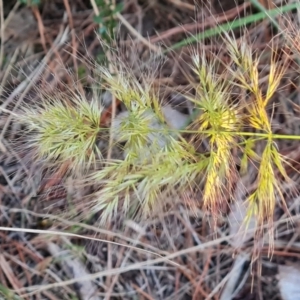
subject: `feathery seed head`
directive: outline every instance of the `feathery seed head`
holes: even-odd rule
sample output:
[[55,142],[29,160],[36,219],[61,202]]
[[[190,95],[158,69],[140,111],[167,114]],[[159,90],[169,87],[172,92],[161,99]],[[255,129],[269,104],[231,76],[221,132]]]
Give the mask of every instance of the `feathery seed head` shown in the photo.
[[29,108],[23,107],[23,112],[19,119],[27,126],[28,130],[31,134],[28,140],[28,147],[36,149],[37,159],[44,159],[50,164],[58,165],[69,160],[73,169],[80,172],[86,170],[100,158],[101,154],[96,145],[96,140],[102,128],[99,127],[102,109],[95,101],[89,102],[80,96],[74,95],[72,104],[63,103],[63,99],[58,100],[54,99],[45,99],[40,107]]
[[[134,208],[134,212],[138,213],[137,217],[145,218],[150,214],[159,211],[159,208],[163,207],[162,194],[166,195],[172,193],[176,185],[179,190],[187,186],[191,180],[187,175],[193,172],[191,162],[193,158],[183,142],[171,139],[169,144],[164,146],[155,154],[151,153],[152,157],[144,160],[134,161],[130,158],[130,153],[127,154],[124,161],[110,164],[104,169],[94,172],[91,176],[93,182],[98,182],[101,186],[99,192],[95,195],[94,208],[95,211],[103,210],[100,222],[104,225],[108,223],[115,214],[118,207],[126,215]],[[183,157],[187,158],[184,161]]]
[[210,151],[206,159],[205,169],[206,179],[203,194],[204,206],[213,212],[217,211],[225,197],[227,187],[226,182],[229,182],[232,174],[234,164],[233,163],[232,151],[238,144],[238,132],[242,126],[242,120],[240,110],[237,105],[231,104],[231,88],[230,83],[226,78],[226,73],[219,75],[215,73],[214,62],[210,63],[205,59],[204,54],[200,57],[194,56],[193,61],[195,65],[193,69],[199,79],[199,83],[196,87],[196,94],[194,99],[191,99],[200,111],[199,116],[194,119],[193,127],[197,128],[198,133],[197,135],[208,138]]
[[[258,172],[257,184],[257,188],[248,200],[252,209],[256,214],[259,224],[263,225],[265,220],[271,227],[273,223],[273,217],[276,201],[276,195],[281,195],[280,181],[277,178],[281,175],[284,179],[288,181],[290,180],[285,170],[284,166],[285,160],[283,156],[279,154],[275,144],[271,137],[267,142],[261,157],[260,164]],[[279,172],[276,175],[276,170]]]
[[200,110],[201,112],[199,118],[194,121],[200,124],[199,131],[204,131],[209,129],[214,132],[231,131],[237,131],[241,124],[240,114],[237,105],[232,105],[230,102],[230,85],[225,76],[227,74],[222,74],[223,76],[216,74],[212,63],[208,63],[206,59],[202,55],[202,60],[194,58],[193,60],[195,64],[194,70],[199,79],[199,83],[196,87],[196,94],[195,99],[191,99]]

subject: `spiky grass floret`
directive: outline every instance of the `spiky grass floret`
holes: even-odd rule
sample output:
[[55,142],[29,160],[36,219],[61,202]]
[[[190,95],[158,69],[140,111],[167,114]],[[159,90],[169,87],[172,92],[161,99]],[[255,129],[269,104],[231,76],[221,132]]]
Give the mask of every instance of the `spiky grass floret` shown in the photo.
[[272,220],[276,202],[276,194],[281,193],[280,185],[275,172],[277,166],[282,173],[286,179],[287,175],[284,169],[282,163],[282,158],[279,154],[276,148],[272,139],[270,139],[262,153],[261,160],[258,172],[258,176],[257,183],[258,181],[257,189],[249,196],[248,200],[250,204],[249,209],[257,216],[257,220],[259,224],[263,224],[266,218],[271,226],[272,224]]
[[125,156],[123,161],[107,165],[111,172],[107,167],[92,174],[92,181],[99,183],[101,187],[95,198],[95,210],[102,210],[100,222],[105,225],[116,213],[120,209],[126,216],[129,212],[143,218],[165,205],[162,198],[162,193],[167,194],[183,185],[184,181],[188,181],[188,172],[190,172],[187,162],[193,159],[192,147],[184,140],[178,139],[179,135],[173,132],[167,126],[157,98],[149,85],[143,86],[128,72],[120,72],[112,77],[106,68],[100,68],[101,73],[107,83],[112,94],[126,105],[127,111],[121,114],[113,123],[114,128],[112,132],[117,142],[127,141],[124,147]]
[[137,112],[143,112],[151,108],[152,108],[159,119],[163,122],[164,120],[160,107],[159,101],[155,94],[151,85],[146,83],[144,84],[140,83],[131,72],[131,70],[126,70],[124,66],[120,63],[117,72],[114,76],[107,68],[100,66],[97,68],[100,73],[102,78],[106,81],[107,87],[116,98],[123,102],[126,107],[128,111]]
[[172,136],[170,129],[163,123],[160,120],[151,108],[139,111],[127,111],[120,114],[114,123],[113,134],[118,142],[126,142],[124,149],[126,160],[131,160],[136,163],[143,163],[144,160],[148,161],[152,159],[164,146],[169,144]]
[[197,128],[198,133],[197,135],[208,140],[209,146],[209,156],[207,157],[206,180],[203,193],[204,203],[205,207],[209,208],[212,212],[216,212],[221,205],[227,186],[226,181],[229,182],[234,170],[233,165],[232,149],[236,147],[238,143],[238,138],[236,133],[240,130],[242,123],[241,115],[237,105],[230,104],[230,86],[224,75],[222,76],[216,74],[213,64],[207,61],[203,53],[201,57],[195,55],[193,60],[194,64],[193,69],[199,79],[199,83],[196,87],[196,95],[192,100],[200,111],[199,116],[194,119],[193,126]]
[[[275,143],[270,118],[267,111],[267,105],[277,89],[287,68],[287,64],[277,62],[275,58],[276,49],[272,49],[267,90],[264,95],[259,83],[259,72],[258,67],[259,63],[259,59],[253,52],[251,46],[247,44],[243,39],[239,46],[237,41],[226,35],[226,43],[231,57],[236,66],[229,70],[237,81],[236,84],[245,89],[247,89],[251,92],[253,101],[246,107],[248,111],[248,120],[250,127],[262,133],[267,143],[260,159],[251,149],[255,142],[254,137],[250,137],[244,148],[248,156],[253,157],[260,163],[258,172],[257,183],[257,189],[252,193],[248,199],[250,204],[247,217],[245,221],[246,223],[254,213],[256,217],[260,228],[266,220],[271,227],[273,223],[273,217],[276,201],[276,194],[281,195],[280,188],[280,184],[275,173],[276,168],[285,180],[289,180],[284,168],[285,158],[279,153]],[[271,234],[270,239],[272,245],[273,239]]]
[[117,142],[126,142],[124,148],[125,156],[123,161],[111,166],[114,170],[110,172],[105,168],[93,174],[91,181],[98,182],[101,186],[94,203],[96,210],[103,210],[101,217],[102,224],[107,223],[119,208],[126,214],[131,206],[135,207],[141,217],[147,216],[158,208],[163,207],[162,194],[169,194],[173,191],[183,191],[198,185],[196,181],[208,165],[208,158],[196,153],[195,148],[181,137],[179,132],[172,130],[166,123],[164,107],[160,105],[159,101],[150,84],[144,81],[143,84],[132,75],[131,70],[125,70],[121,62],[116,74],[112,75],[109,70],[103,67],[97,67],[105,81],[110,92],[126,106],[127,111],[122,113],[114,120],[112,133]]
[[138,81],[132,73],[120,62],[116,68],[118,71],[114,76],[107,68],[100,66],[97,68],[107,85],[107,89],[126,106],[127,111],[121,114],[113,123],[113,128],[112,132],[114,139],[118,142],[126,141],[124,149],[127,161],[129,159],[137,160],[135,162],[152,159],[153,156],[160,151],[160,149],[169,143],[169,137],[174,136],[166,125],[164,116],[161,109],[158,98],[154,92],[151,84],[144,82],[144,84]]
[[109,163],[107,167],[98,171],[91,175],[91,180],[100,184],[101,188],[95,196],[95,204],[94,209],[98,211],[103,210],[100,220],[101,224],[107,224],[119,209],[126,215],[130,211],[138,212],[138,215],[143,218],[158,210],[165,205],[161,196],[163,194],[171,194],[175,187],[179,191],[191,184],[191,179],[189,175],[194,173],[194,165],[191,163],[194,158],[189,150],[189,146],[183,142],[173,139],[168,146],[162,147],[151,159],[137,162],[127,157],[122,161]]
[[126,142],[124,149],[124,160],[117,163],[111,162],[107,167],[92,174],[91,181],[100,183],[100,189],[96,196],[94,204],[96,210],[102,210],[100,222],[105,225],[115,214],[119,208],[124,214],[135,213],[142,217],[147,216],[159,207],[165,206],[161,198],[162,193],[168,193],[182,185],[189,171],[185,163],[193,158],[193,154],[187,142],[178,138],[178,133],[173,133],[166,124],[158,99],[150,84],[140,82],[132,75],[131,70],[126,69],[120,62],[117,74],[113,75],[106,68],[99,66],[98,69],[112,94],[125,105],[127,111],[122,113],[114,120],[112,133],[117,142]]
[[67,99],[44,98],[41,106],[35,107],[23,107],[23,111],[20,115],[20,121],[25,124],[30,135],[28,137],[28,147],[35,152],[38,160],[46,160],[46,164],[58,166],[65,162],[70,162],[70,168],[74,170],[74,174],[88,170],[96,161],[102,157],[96,143],[97,138],[101,130],[100,125],[100,121],[102,109],[95,100],[90,102],[78,95],[73,95],[71,104]]

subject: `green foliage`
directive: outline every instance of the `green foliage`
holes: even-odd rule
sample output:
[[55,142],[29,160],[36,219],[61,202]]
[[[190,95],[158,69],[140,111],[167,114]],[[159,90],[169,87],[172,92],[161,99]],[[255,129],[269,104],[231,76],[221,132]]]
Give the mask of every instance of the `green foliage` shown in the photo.
[[41,0],[18,0],[20,3],[25,4],[28,6],[37,6],[41,4]]
[[[0,283],[0,299],[13,300],[22,300],[22,298],[21,298],[12,291],[10,290]],[[3,297],[1,296],[5,297],[5,298],[1,298]]]
[[114,39],[114,29],[116,28],[117,24],[117,23],[115,15],[123,10],[123,4],[122,2],[118,4],[113,7],[113,3],[112,0],[97,0],[95,1],[99,9],[99,15],[95,16],[94,18],[94,22],[98,24],[99,24],[99,33],[102,38],[103,39],[108,42],[109,42]]

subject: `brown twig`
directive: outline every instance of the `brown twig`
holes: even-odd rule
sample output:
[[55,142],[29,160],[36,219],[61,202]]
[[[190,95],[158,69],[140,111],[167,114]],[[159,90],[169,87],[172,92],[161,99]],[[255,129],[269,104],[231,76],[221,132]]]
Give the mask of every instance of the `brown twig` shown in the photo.
[[183,1],[177,0],[169,0],[167,1],[180,8],[181,8],[190,10],[194,12],[195,10],[195,5],[194,5],[187,3],[183,2],[186,0]]
[[32,10],[34,15],[35,15],[38,25],[39,32],[41,40],[42,45],[45,53],[47,53],[48,50],[46,46],[46,42],[44,32],[45,34],[45,29],[42,18],[41,17],[39,10],[37,6],[32,6]]
[[[71,10],[70,5],[68,0],[63,0],[67,13],[69,22],[70,30],[72,42],[72,55],[75,72],[75,74],[78,74],[78,66],[76,56],[77,58],[77,53],[78,45],[76,41],[74,26],[73,17]],[[77,87],[80,91],[80,92],[84,94],[84,91],[82,86],[80,83],[80,81],[77,81]]]
[[0,51],[0,68],[2,67],[4,51],[4,46],[3,48],[4,40],[4,13],[3,0],[0,0],[0,34],[1,38]]
[[250,6],[251,2],[246,2],[226,12],[216,16],[212,16],[206,19],[206,21],[202,23],[195,23],[195,22],[169,29],[161,33],[160,32],[158,36],[156,35],[154,36],[149,39],[151,43],[156,43],[162,40],[169,38],[174,35],[177,34],[185,32],[191,32],[199,29],[203,30],[208,27],[217,24],[219,24],[225,21],[229,21],[229,20],[234,18],[241,12]]

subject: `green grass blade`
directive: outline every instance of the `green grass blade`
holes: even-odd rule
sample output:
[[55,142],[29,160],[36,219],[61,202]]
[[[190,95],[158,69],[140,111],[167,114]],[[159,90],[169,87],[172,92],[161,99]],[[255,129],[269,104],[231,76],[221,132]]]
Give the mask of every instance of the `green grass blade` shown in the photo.
[[217,35],[222,33],[222,32],[231,30],[248,25],[249,24],[257,22],[262,20],[267,17],[271,19],[274,17],[297,8],[300,8],[300,3],[291,3],[293,4],[288,4],[279,8],[274,9],[270,10],[265,10],[256,14],[255,14],[241,18],[214,28],[211,28],[203,32],[196,35],[183,40],[183,41],[177,43],[167,49],[166,49],[165,53],[185,46],[194,42],[200,41]]
[[[24,300],[18,296],[17,295],[13,293],[13,291],[9,289],[0,283],[0,299],[11,300]],[[2,298],[3,295],[6,298]]]
[[276,20],[275,21],[274,17],[270,16],[267,9],[257,0],[250,0],[250,1],[254,7],[256,7],[259,11],[263,12],[266,16],[267,17],[269,18],[272,23],[276,28],[278,30],[280,30],[280,26]]

